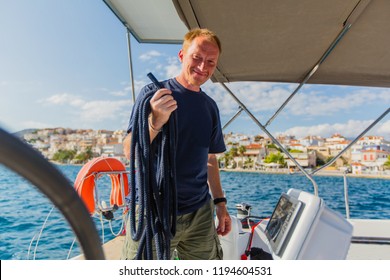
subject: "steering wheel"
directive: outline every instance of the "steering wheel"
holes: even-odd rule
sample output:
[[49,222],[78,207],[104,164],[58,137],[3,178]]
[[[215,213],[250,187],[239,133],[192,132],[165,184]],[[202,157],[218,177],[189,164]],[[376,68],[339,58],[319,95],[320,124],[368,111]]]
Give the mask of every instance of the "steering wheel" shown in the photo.
[[31,147],[12,135],[0,128],[0,163],[22,176],[34,185],[53,202],[67,220],[77,237],[86,259],[90,259],[101,260],[105,258],[98,233],[86,207],[67,178],[38,152]]

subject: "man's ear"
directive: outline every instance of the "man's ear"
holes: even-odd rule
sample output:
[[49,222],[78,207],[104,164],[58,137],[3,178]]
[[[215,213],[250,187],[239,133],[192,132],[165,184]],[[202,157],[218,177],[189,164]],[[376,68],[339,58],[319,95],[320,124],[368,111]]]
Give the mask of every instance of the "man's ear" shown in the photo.
[[181,49],[178,54],[178,55],[180,62],[183,62],[183,58],[184,54],[182,49]]

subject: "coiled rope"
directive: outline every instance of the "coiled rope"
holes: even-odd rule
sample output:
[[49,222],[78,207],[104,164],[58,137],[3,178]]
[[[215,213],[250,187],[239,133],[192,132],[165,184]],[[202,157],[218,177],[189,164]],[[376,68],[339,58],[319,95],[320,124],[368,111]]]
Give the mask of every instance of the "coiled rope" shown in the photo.
[[[155,83],[156,90],[154,90],[144,96],[143,100],[134,107],[132,135],[130,150],[130,182],[131,186],[130,197],[130,226],[132,239],[139,242],[139,247],[135,259],[153,259],[152,240],[154,236],[157,256],[157,259],[170,259],[170,243],[176,232],[177,201],[176,192],[176,168],[175,164],[177,136],[177,123],[176,110],[172,113],[168,123],[163,126],[162,131],[154,140],[151,145],[150,140],[148,118],[151,112],[150,101],[153,95],[161,86]],[[136,224],[136,192],[138,192],[138,221]]]

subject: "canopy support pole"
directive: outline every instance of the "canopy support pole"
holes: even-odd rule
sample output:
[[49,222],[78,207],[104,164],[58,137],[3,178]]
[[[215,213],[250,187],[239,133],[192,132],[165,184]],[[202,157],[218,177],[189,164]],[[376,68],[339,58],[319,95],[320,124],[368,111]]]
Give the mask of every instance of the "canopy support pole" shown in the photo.
[[314,174],[323,169],[331,165],[332,164],[353,145],[363,136],[373,127],[381,120],[390,112],[390,107],[381,115],[370,125],[363,131],[350,143],[331,160],[329,162],[322,166],[312,171],[311,174]]
[[239,109],[233,117],[223,126],[222,130],[226,130],[224,129],[227,128],[230,124],[231,123],[240,115],[243,110],[244,109],[240,106],[239,105]]
[[[265,124],[264,127],[265,127],[269,126],[272,122],[279,114],[291,100],[300,90],[315,73],[318,69],[320,66],[326,59],[336,46],[349,30],[353,23],[347,22],[342,30],[326,51],[317,63],[309,72],[304,78],[303,80],[298,86],[290,95]],[[234,115],[223,128],[224,129],[240,114],[242,110],[241,110]]]
[[130,31],[126,28],[127,32],[127,38],[128,52],[129,68],[130,72],[130,76],[132,91],[133,105],[135,102],[135,90],[133,72],[133,64],[132,59],[131,42],[131,35]]
[[303,80],[293,92],[285,101],[280,107],[266,123],[265,126],[266,127],[271,124],[271,123],[276,117],[284,108],[291,100],[296,94],[307,82],[315,73],[321,65],[333,50],[340,41],[345,35],[350,28],[352,24],[351,23],[347,23],[334,41],[332,43],[317,63],[305,77]]
[[346,218],[349,219],[350,219],[350,213],[349,204],[348,189],[348,185],[346,173],[348,172],[344,171],[343,175],[344,187],[344,195],[346,211]]
[[313,76],[320,66],[334,49],[350,29],[352,25],[365,9],[371,1],[369,0],[363,0],[358,2],[358,3],[355,7],[352,12],[344,23],[344,27],[339,34],[326,51],[317,63],[305,77],[298,87],[294,91],[274,114],[266,123],[265,126],[266,128],[284,108],[301,88]]
[[261,130],[283,151],[302,172],[312,183],[314,187],[314,195],[318,196],[318,186],[317,184],[313,178],[296,160],[283,146],[260,122],[246,107],[235,95],[224,83],[220,82],[220,83],[224,88],[233,98],[239,105],[241,109],[245,111]]
[[[370,125],[361,133],[350,143],[341,151],[330,161],[324,165],[314,170],[310,173],[312,175],[325,168],[331,165],[332,164],[353,145],[363,136],[373,127],[380,121],[390,112],[390,108],[389,108],[381,115]],[[344,194],[345,200],[346,214],[346,218],[349,219],[350,217],[349,203],[348,194],[348,187],[346,175],[346,172],[343,173],[344,181]]]

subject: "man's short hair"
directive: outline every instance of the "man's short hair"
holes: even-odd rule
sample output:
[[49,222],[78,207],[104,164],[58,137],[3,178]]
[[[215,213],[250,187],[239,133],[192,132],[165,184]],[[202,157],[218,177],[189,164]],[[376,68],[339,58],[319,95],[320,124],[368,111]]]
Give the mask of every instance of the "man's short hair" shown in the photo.
[[210,30],[205,28],[201,29],[202,28],[194,28],[185,34],[184,39],[183,46],[183,50],[186,50],[195,38],[203,36],[207,38],[210,42],[212,42],[217,45],[220,53],[222,52],[221,42],[220,41],[216,34]]

